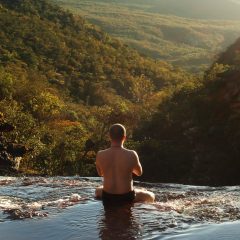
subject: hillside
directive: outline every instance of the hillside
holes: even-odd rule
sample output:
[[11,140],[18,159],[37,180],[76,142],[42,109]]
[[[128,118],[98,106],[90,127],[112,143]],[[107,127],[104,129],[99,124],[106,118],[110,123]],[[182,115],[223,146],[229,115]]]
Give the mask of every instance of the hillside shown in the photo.
[[[105,31],[146,55],[150,57],[167,61],[176,66],[183,67],[189,71],[201,73],[215,60],[215,55],[220,52],[235,41],[240,36],[240,19],[237,21],[232,21],[233,14],[224,14],[219,20],[213,19],[209,20],[208,17],[203,15],[199,21],[189,14],[196,14],[194,9],[199,11],[203,8],[202,13],[217,13],[216,9],[208,8],[211,4],[222,11],[229,9],[225,5],[233,6],[228,0],[213,1],[177,0],[164,1],[157,0],[145,1],[135,0],[131,1],[83,0],[51,0],[76,13],[81,14],[86,19],[99,26]],[[234,12],[240,13],[240,5],[234,5]],[[180,14],[184,8],[185,14]]]
[[[107,92],[115,94],[134,101],[134,97],[132,93],[129,89],[133,89],[137,78],[141,77],[143,81],[148,81],[158,88],[165,85],[170,74],[173,78],[177,78],[172,75],[172,67],[164,63],[158,63],[142,57],[135,51],[130,49],[117,40],[113,40],[106,34],[98,30],[80,18],[76,19],[69,13],[63,11],[44,2],[34,3],[30,1],[19,1],[1,1],[3,6],[1,9],[1,49],[2,57],[1,61],[5,65],[12,63],[19,64],[23,63],[30,68],[40,72],[52,83],[64,90],[68,90],[71,96],[77,100],[99,105],[105,103],[105,99],[100,99],[102,94],[96,92],[100,89]],[[5,6],[13,11],[7,11],[4,6]],[[160,71],[162,67],[165,71]]]
[[[151,120],[144,123],[141,130],[135,133],[136,139],[143,142],[139,150],[142,154],[147,178],[152,177],[152,180],[158,181],[192,183],[203,185],[231,185],[240,184],[239,172],[240,170],[240,124],[239,126],[240,115],[240,39],[226,50],[205,74],[205,80],[202,84],[185,86],[175,93],[160,105],[158,111]],[[145,141],[140,137],[145,133]]]
[[119,41],[114,39],[79,17],[75,17],[70,13],[44,0],[0,0],[0,104],[1,120],[16,126],[16,130],[10,133],[4,133],[4,142],[24,143],[33,150],[21,165],[22,172],[31,171],[44,174],[70,174],[95,175],[94,159],[97,149],[107,145],[107,133],[109,125],[116,121],[121,121],[130,129],[129,134],[137,126],[141,118],[150,116],[154,108],[171,89],[186,81],[193,81],[192,77],[181,70],[177,69],[166,63],[145,58]]
[[167,63],[146,58],[85,20],[52,4],[45,0],[0,0],[0,126],[9,123],[13,131],[1,134],[1,145],[24,143],[30,151],[20,165],[20,170],[25,174],[69,175],[94,176],[96,172],[94,163],[97,150],[108,147],[108,126],[115,122],[121,122],[126,125],[129,135],[127,147],[137,149],[144,167],[144,178],[148,181],[175,182],[206,185],[226,185],[239,184],[240,134],[239,122],[240,114],[240,68],[240,39],[223,52],[205,74],[204,80],[200,81],[180,69],[176,69]]

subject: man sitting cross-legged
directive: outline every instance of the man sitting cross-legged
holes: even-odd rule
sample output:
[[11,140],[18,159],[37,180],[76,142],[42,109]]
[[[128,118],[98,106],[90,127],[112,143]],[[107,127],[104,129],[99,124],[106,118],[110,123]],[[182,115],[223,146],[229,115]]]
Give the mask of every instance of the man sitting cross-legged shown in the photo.
[[124,126],[120,124],[115,124],[110,127],[109,133],[111,142],[111,147],[105,150],[99,151],[96,158],[96,166],[98,173],[103,179],[103,186],[96,188],[96,197],[103,200],[103,204],[110,203],[140,202],[154,202],[155,197],[154,193],[145,190],[137,189],[133,189],[133,182],[132,175],[134,174],[138,176],[142,176],[142,167],[137,154],[135,151],[129,150],[123,147],[123,145],[126,139],[126,131]]

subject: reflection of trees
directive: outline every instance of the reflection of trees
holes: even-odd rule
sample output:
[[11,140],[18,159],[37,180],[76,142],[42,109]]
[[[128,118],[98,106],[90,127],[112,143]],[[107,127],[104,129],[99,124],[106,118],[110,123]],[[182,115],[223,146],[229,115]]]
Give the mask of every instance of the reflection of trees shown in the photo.
[[117,240],[120,239],[129,240],[136,239],[138,234],[139,234],[140,228],[135,218],[132,213],[132,210],[131,205],[125,205],[123,206],[109,206],[105,207],[105,213],[102,218],[99,222],[99,235],[100,239],[104,240],[111,239]]

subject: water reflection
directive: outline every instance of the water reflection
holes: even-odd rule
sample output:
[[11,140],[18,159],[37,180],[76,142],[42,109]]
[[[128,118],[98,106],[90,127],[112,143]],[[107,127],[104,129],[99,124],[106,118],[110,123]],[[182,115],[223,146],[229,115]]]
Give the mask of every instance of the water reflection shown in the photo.
[[129,240],[137,239],[141,232],[141,227],[138,220],[136,216],[134,216],[132,209],[133,205],[129,204],[125,204],[127,205],[117,206],[104,206],[104,212],[99,222],[99,235],[100,239],[104,240],[108,240],[112,239],[116,240],[120,239]]

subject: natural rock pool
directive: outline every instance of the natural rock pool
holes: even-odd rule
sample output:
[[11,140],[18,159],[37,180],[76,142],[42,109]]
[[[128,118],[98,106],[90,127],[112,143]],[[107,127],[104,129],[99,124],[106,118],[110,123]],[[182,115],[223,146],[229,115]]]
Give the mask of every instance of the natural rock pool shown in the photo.
[[0,177],[0,239],[9,240],[47,239],[52,240],[101,239],[127,240],[136,239],[161,239],[168,240],[172,239],[207,240],[219,239],[224,240],[235,240],[240,239],[240,191],[240,187],[202,187],[171,184],[153,184],[136,182],[137,187],[144,187],[156,193],[156,202],[152,204],[135,203],[131,206],[104,209],[101,202],[94,199],[94,193],[95,187],[101,184],[101,179],[97,178],[63,177],[46,178],[40,177],[15,178],[11,177]]

